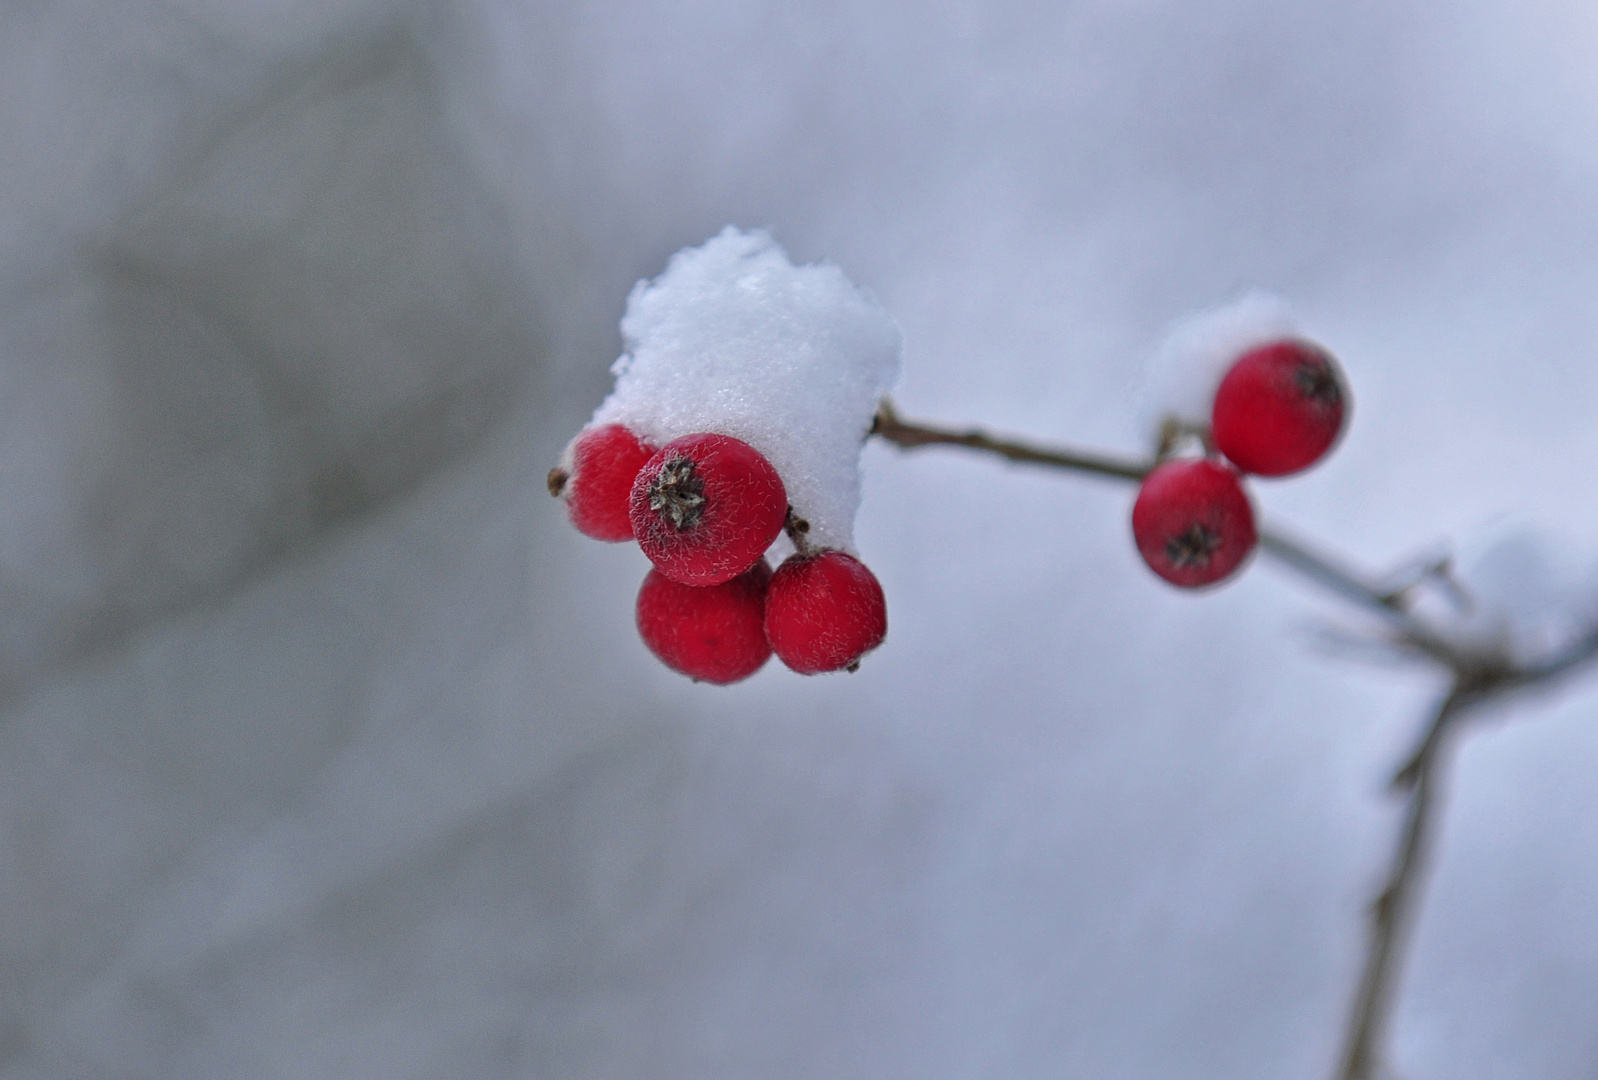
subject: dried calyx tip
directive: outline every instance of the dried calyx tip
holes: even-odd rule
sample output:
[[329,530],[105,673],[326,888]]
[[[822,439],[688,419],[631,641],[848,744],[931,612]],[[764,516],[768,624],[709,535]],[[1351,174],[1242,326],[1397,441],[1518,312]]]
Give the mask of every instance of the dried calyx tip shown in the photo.
[[1166,553],[1172,564],[1177,567],[1195,566],[1201,568],[1207,566],[1213,553],[1221,546],[1222,538],[1218,533],[1198,523],[1194,523],[1184,532],[1167,540]]
[[1328,407],[1335,406],[1341,402],[1342,394],[1337,378],[1328,362],[1322,357],[1317,356],[1314,360],[1304,363],[1295,369],[1294,378],[1299,388],[1305,397]]
[[650,510],[662,515],[679,531],[690,529],[699,524],[705,499],[703,481],[698,477],[695,463],[684,456],[667,461],[651,484],[648,493]]
[[569,474],[563,467],[557,466],[550,470],[547,476],[547,486],[551,496],[558,497],[562,494],[569,479]]

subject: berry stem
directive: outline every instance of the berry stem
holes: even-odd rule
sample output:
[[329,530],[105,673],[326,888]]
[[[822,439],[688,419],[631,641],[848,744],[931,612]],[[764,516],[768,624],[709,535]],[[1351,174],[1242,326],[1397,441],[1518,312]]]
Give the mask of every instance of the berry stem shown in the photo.
[[1196,440],[1202,448],[1205,456],[1213,456],[1216,452],[1212,433],[1209,425],[1186,423],[1173,416],[1168,416],[1161,424],[1155,453],[1156,461],[1162,461],[1174,454],[1185,440]]
[[806,519],[798,517],[790,504],[787,510],[784,526],[784,530],[794,547],[796,554],[802,558],[807,557],[813,553],[815,549],[808,539],[809,523]]

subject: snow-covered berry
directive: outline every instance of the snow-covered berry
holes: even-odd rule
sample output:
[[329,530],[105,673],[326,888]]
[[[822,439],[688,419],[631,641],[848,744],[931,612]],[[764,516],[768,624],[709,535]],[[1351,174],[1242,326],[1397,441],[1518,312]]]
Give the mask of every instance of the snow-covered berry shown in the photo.
[[654,453],[654,449],[622,425],[608,424],[583,430],[570,444],[561,464],[550,471],[547,483],[551,494],[564,498],[570,520],[579,531],[595,539],[612,542],[632,540],[633,532],[629,514],[631,489],[639,470]]
[[613,366],[615,387],[593,416],[593,424],[621,423],[657,447],[693,433],[714,432],[745,441],[769,461],[783,481],[788,502],[809,524],[814,545],[852,550],[854,522],[861,496],[860,455],[881,398],[890,390],[898,371],[902,339],[898,326],[867,293],[853,285],[836,265],[795,265],[768,234],[727,229],[703,244],[674,254],[660,277],[638,283],[630,294],[620,328],[625,349]]
[[643,642],[658,659],[668,667],[695,680],[724,685],[745,679],[761,668],[772,654],[763,629],[764,603],[772,572],[763,558],[745,572],[719,585],[700,587],[679,584],[652,568],[639,590],[636,606],[636,624]]
[[636,476],[631,492],[630,513],[633,534],[645,553],[665,577],[688,586],[711,586],[727,581],[752,567],[780,533],[789,508],[782,480],[767,459],[742,440],[719,434],[698,433],[670,441],[650,458]]
[[863,655],[882,643],[887,629],[885,597],[878,580],[862,562],[841,550],[825,550],[794,555],[784,561],[773,576],[767,596],[764,633],[774,652],[789,668],[803,675],[855,668]]
[[1224,303],[1189,315],[1173,324],[1152,353],[1142,387],[1138,411],[1142,433],[1151,445],[1167,441],[1170,430],[1197,431],[1210,424],[1216,389],[1238,357],[1268,343],[1298,337],[1298,324],[1285,298],[1254,288],[1236,296]]
[[1236,472],[1225,464],[1209,459],[1170,460],[1154,468],[1142,483],[1132,511],[1132,527],[1137,548],[1147,565],[1164,580],[1181,587],[1197,587],[1220,582],[1238,569],[1256,546],[1257,537],[1252,506]]
[[1332,447],[1341,432],[1347,412],[1347,391],[1335,361],[1327,351],[1310,342],[1295,339],[1276,341],[1245,353],[1234,363],[1217,388],[1212,415],[1212,431],[1217,449],[1245,472],[1268,477],[1288,475],[1312,466]]

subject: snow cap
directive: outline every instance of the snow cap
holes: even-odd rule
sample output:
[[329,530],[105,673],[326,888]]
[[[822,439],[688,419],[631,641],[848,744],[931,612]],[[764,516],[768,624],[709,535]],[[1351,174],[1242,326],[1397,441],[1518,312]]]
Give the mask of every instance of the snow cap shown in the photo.
[[1272,341],[1301,336],[1286,300],[1265,290],[1253,289],[1223,305],[1197,313],[1176,323],[1151,359],[1139,409],[1139,427],[1151,442],[1157,439],[1163,421],[1172,416],[1186,424],[1209,425],[1216,390],[1233,362],[1246,352]]
[[833,264],[792,265],[781,247],[764,231],[743,232],[730,226],[702,245],[677,251],[660,277],[634,285],[620,324],[626,350],[613,366],[616,387],[594,415],[591,426],[620,423],[654,446],[697,432],[721,433],[743,440],[765,455],[781,476],[795,513],[810,523],[807,539],[814,545],[852,550],[852,527],[860,499],[859,455],[879,401],[897,378],[902,342],[900,327]]
[[1461,627],[1465,635],[1484,644],[1504,646],[1516,662],[1533,663],[1550,660],[1598,628],[1598,567],[1591,555],[1555,534],[1513,517],[1505,517],[1483,527],[1461,546],[1457,574],[1474,605]]

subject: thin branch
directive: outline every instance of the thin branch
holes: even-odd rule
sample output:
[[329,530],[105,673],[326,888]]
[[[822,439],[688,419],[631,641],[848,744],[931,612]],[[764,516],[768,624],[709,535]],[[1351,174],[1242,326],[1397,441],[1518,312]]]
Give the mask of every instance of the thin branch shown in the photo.
[[993,437],[978,429],[959,431],[904,421],[898,417],[886,397],[880,404],[870,433],[907,450],[932,445],[954,445],[994,454],[1011,461],[1067,469],[1139,482],[1153,467],[1154,461],[1133,460],[1091,452],[1056,447],[1045,448],[1017,441]]
[[[1598,657],[1598,626],[1560,652],[1534,664],[1514,664],[1500,654],[1484,653],[1474,667],[1461,665],[1455,669],[1463,704],[1472,704],[1519,689],[1543,688],[1573,673],[1582,666]],[[1442,727],[1434,725],[1392,779],[1395,790],[1413,786],[1434,742],[1442,735]]]
[[1436,758],[1439,746],[1445,734],[1452,726],[1451,718],[1458,715],[1461,705],[1448,715],[1439,714],[1434,723],[1428,726],[1403,766],[1395,772],[1390,782],[1390,790],[1398,794],[1411,793],[1416,789]]
[[1401,595],[1381,590],[1331,557],[1312,550],[1307,544],[1271,526],[1259,529],[1260,548],[1279,562],[1342,597],[1378,615],[1395,626],[1399,633],[1398,644],[1408,646],[1454,670],[1474,664],[1475,658],[1464,656],[1459,648],[1442,633],[1422,620],[1404,606]]
[[[1071,448],[1048,447],[1012,439],[994,437],[978,429],[956,430],[901,419],[888,399],[882,399],[870,433],[905,449],[939,445],[961,447],[999,456],[1008,460],[1140,482],[1157,463],[1152,460],[1139,461]],[[1311,550],[1302,542],[1269,527],[1260,529],[1261,547],[1272,557],[1333,592],[1382,616],[1398,627],[1401,641],[1453,668],[1461,659],[1444,637],[1405,609],[1399,596],[1381,590],[1332,559]]]
[[1406,819],[1387,880],[1372,906],[1370,932],[1365,966],[1355,998],[1337,1080],[1378,1080],[1382,1040],[1400,967],[1418,889],[1425,872],[1437,802],[1444,737],[1461,711],[1476,697],[1457,682],[1437,709],[1421,743],[1422,750],[1414,769],[1413,783],[1407,787]]
[[1386,618],[1408,622],[1413,621],[1394,594],[1380,590],[1327,556],[1313,551],[1303,541],[1290,537],[1277,529],[1261,528],[1260,541],[1262,549],[1284,564],[1344,597]]

